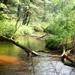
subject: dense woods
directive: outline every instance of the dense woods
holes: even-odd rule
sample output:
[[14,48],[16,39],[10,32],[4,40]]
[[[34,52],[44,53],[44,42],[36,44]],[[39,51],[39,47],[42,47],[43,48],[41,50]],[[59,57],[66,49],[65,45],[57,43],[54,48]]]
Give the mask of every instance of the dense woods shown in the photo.
[[[5,38],[11,39],[15,39],[15,36],[19,35],[23,35],[27,34],[32,35],[37,32],[42,33],[40,32],[47,34],[46,36],[48,37],[43,36],[40,38],[44,38],[45,37],[46,48],[53,51],[63,51],[63,47],[64,45],[66,50],[72,49],[70,50],[72,51],[70,52],[75,53],[75,1],[73,0],[0,0],[0,36],[7,37]],[[30,50],[26,51],[27,53],[31,51]]]

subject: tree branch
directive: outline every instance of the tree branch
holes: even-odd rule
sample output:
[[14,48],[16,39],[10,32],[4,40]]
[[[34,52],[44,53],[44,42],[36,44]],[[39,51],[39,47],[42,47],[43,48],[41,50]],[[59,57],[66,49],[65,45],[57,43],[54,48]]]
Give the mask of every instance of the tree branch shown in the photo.
[[8,41],[19,47],[25,51],[28,55],[29,56],[31,54],[35,56],[39,56],[37,55],[39,54],[34,51],[32,51],[28,48],[27,48],[16,42],[12,39],[2,36],[0,36],[0,41]]

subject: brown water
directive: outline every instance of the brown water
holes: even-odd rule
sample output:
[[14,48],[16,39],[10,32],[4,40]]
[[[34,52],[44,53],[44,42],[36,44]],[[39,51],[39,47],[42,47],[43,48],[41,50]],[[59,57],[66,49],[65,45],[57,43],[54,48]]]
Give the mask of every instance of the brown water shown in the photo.
[[[21,49],[12,44],[8,42],[1,42],[0,45],[0,75],[75,75],[75,68],[68,66],[64,65],[58,58],[58,61],[55,57],[55,59],[51,57],[49,57],[50,54],[43,53],[39,53],[43,56],[37,57],[26,57],[26,53]],[[29,47],[33,50],[45,50],[45,45],[44,41],[37,40],[35,37],[26,36],[22,36],[20,37],[16,37],[16,41],[17,41],[21,44],[27,47]],[[53,54],[52,52],[51,54]]]

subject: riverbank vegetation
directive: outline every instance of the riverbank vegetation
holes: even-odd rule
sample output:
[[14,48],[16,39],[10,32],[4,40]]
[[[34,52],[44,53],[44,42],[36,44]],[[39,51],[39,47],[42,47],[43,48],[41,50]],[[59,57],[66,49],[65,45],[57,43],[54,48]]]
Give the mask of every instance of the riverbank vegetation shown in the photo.
[[75,4],[74,0],[60,0],[62,1],[58,0],[29,0],[1,0],[0,3],[0,34],[1,36],[5,36],[9,38],[13,38],[17,35],[23,35],[28,34],[32,35],[36,32],[39,32],[39,35],[41,31],[42,32],[48,34],[46,38],[45,37],[46,44],[46,48],[50,49],[51,50],[63,50],[63,45],[64,45],[66,49],[74,48],[74,46],[71,46],[74,44],[75,34],[75,16],[74,18],[75,14]]

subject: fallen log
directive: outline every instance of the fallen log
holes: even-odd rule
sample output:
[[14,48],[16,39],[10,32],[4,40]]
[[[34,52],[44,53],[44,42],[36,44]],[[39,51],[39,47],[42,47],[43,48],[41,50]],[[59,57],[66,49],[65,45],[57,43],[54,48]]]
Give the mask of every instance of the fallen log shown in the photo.
[[62,56],[62,61],[65,63],[64,59],[66,58],[67,60],[74,64],[75,64],[75,61],[73,60],[69,57],[65,55]]
[[24,50],[27,54],[28,56],[32,54],[32,55],[36,56],[40,55],[34,51],[33,51],[30,49],[23,46],[17,42],[10,38],[8,38],[4,36],[0,36],[0,41],[6,41],[10,42]]
[[67,55],[69,55],[71,50],[66,51],[64,47],[63,52],[61,56],[61,60],[64,64],[69,65],[69,63],[66,63],[65,59],[69,61],[71,65],[74,65],[75,67],[75,61],[71,58]]

